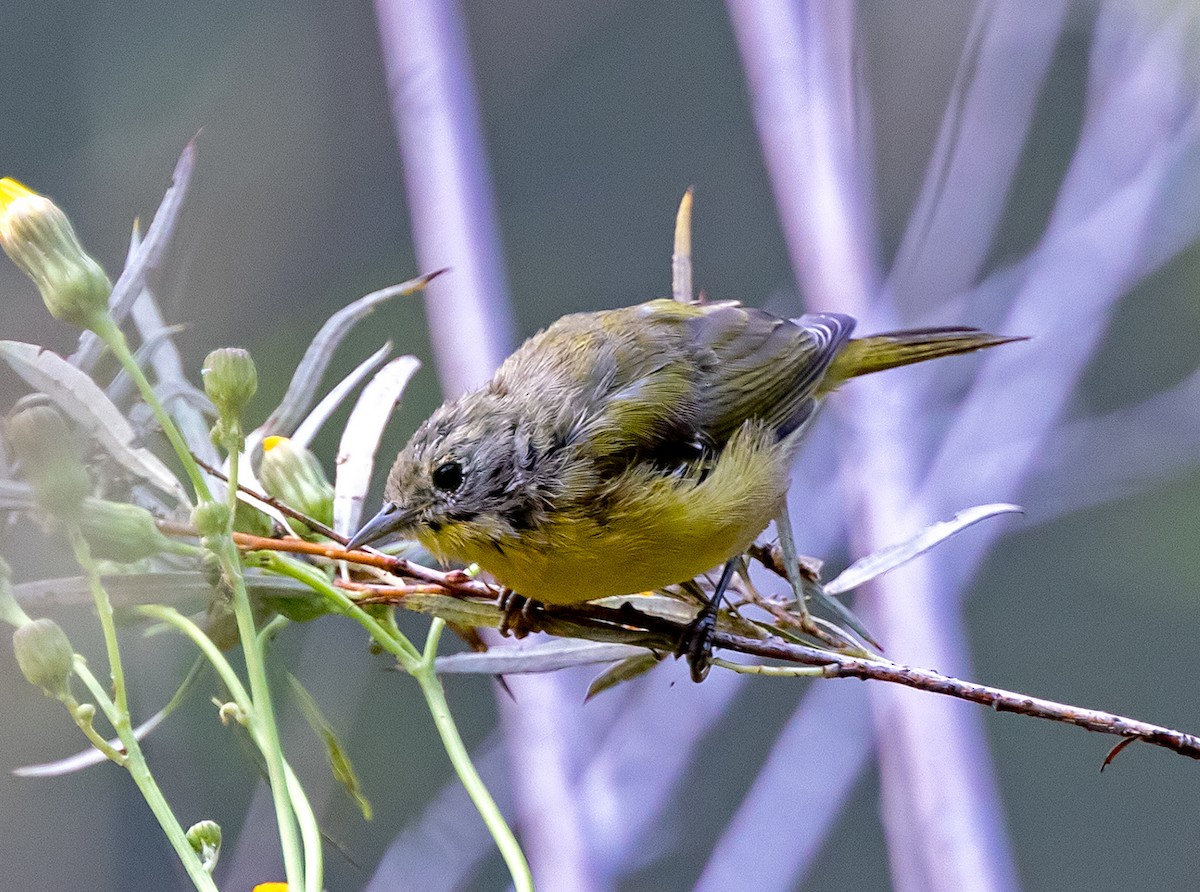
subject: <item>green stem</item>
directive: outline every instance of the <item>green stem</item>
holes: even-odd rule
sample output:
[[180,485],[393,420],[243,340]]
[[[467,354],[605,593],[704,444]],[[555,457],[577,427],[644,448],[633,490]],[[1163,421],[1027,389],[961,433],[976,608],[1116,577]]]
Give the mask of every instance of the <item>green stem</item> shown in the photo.
[[289,793],[300,829],[303,842],[306,872],[305,881],[305,892],[321,892],[321,879],[323,872],[323,861],[322,840],[317,820],[302,785],[290,765],[284,762]]
[[93,596],[103,632],[112,683],[116,714],[113,720],[114,729],[120,734],[122,728],[130,727],[126,686],[112,606],[106,590],[102,583],[96,563],[92,558],[89,544],[77,525],[72,525],[69,534],[76,561],[85,573]]
[[[90,710],[91,715],[85,714],[75,697],[68,696],[62,699],[63,704],[81,731],[93,746],[111,761],[120,766],[124,767],[128,761],[126,755],[118,750],[102,735],[95,728],[93,723],[94,709]],[[82,662],[82,657],[76,656],[77,662]]]
[[406,671],[413,672],[422,660],[422,655],[416,648],[394,625],[389,629],[365,611],[342,591],[331,584],[325,575],[310,565],[287,557],[279,552],[269,552],[264,555],[264,568],[301,581],[324,597],[334,612],[354,619],[364,627],[376,642],[395,657]]
[[[213,666],[239,709],[247,716],[252,712],[251,699],[230,663],[201,628],[174,608],[158,605],[144,605],[137,608],[139,614],[168,624],[190,639]],[[290,765],[285,762],[284,767],[288,790],[300,828],[305,856],[307,892],[319,892],[323,858],[319,825],[303,788]],[[256,730],[251,726],[250,730],[253,735]]]
[[157,397],[148,379],[136,361],[123,333],[109,315],[105,314],[92,328],[111,350],[118,361],[137,386],[144,400],[150,407],[188,476],[198,501],[211,501],[211,494],[202,473],[177,427]]
[[444,622],[440,619],[434,619],[430,632],[430,639],[434,644],[434,650],[427,650],[427,657],[413,674],[422,691],[445,749],[454,769],[497,845],[507,865],[517,892],[533,892],[533,880],[528,863],[516,839],[470,758],[450,711],[441,682],[434,670],[433,656],[436,652],[436,635],[440,635],[440,629],[434,629]]
[[[176,853],[193,884],[199,892],[220,892],[206,870],[154,778],[127,720],[122,727],[116,727],[117,734],[125,750],[124,764]],[[118,708],[108,697],[82,658],[76,658],[74,671],[85,683],[111,722],[117,716]]]
[[825,673],[824,667],[814,666],[775,666],[737,663],[720,658],[714,657],[711,664],[740,674],[773,677],[823,677]]
[[242,711],[248,715],[252,709],[251,699],[233,668],[224,655],[198,625],[173,608],[160,605],[149,604],[136,607],[137,612],[142,615],[169,624],[191,640],[215,669],[233,700]]
[[[310,888],[300,880],[305,874],[297,832],[296,817],[289,793],[282,752],[267,676],[254,625],[253,615],[241,570],[240,560],[230,534],[236,487],[230,484],[231,511],[230,524],[214,550],[220,561],[223,573],[233,590],[233,604],[249,680],[253,706],[248,715],[253,735],[265,759],[276,813],[288,884],[293,889]],[[123,333],[107,313],[93,328],[136,384],[144,400],[154,413],[191,482],[198,502],[212,502],[211,492],[183,437],[161,403],[129,348]],[[240,443],[232,443],[229,452],[231,481],[237,480],[237,462]],[[317,889],[320,885],[320,864],[318,860],[316,874]]]
[[532,878],[527,861],[515,837],[472,762],[449,709],[442,686],[434,668],[439,641],[446,624],[442,618],[433,618],[423,652],[419,653],[410,641],[394,627],[390,629],[371,616],[345,594],[330,583],[324,575],[307,564],[290,559],[276,552],[265,555],[265,568],[302,581],[324,596],[337,613],[353,618],[365,628],[376,642],[395,657],[405,670],[417,680],[455,772],[471,798],[508,866],[517,892],[533,892]]
[[[306,871],[298,832],[297,817],[288,789],[283,756],[261,642],[258,637],[251,606],[241,570],[240,558],[231,536],[241,440],[240,431],[235,423],[225,444],[229,460],[229,488],[230,509],[227,526],[216,549],[225,576],[233,590],[233,607],[242,647],[254,707],[249,716],[250,726],[265,761],[274,805],[288,884],[292,889],[309,888],[304,880]],[[320,881],[319,864],[313,866]]]

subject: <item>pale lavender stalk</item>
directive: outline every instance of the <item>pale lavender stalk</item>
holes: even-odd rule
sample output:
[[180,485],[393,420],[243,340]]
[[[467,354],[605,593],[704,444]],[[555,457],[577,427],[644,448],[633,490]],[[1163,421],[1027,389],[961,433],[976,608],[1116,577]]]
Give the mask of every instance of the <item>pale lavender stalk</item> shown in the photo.
[[[728,4],[747,74],[756,121],[796,274],[813,308],[865,315],[877,291],[874,231],[863,196],[871,193],[847,107],[838,105],[856,94],[852,69],[854,19],[851,5],[730,0]],[[1007,889],[1016,884],[993,780],[986,769],[986,748],[975,716],[958,705],[876,688],[871,693],[875,722],[883,742],[880,753],[885,825],[898,890]],[[867,553],[923,527],[924,513],[911,510],[915,484],[914,459],[909,453],[913,417],[894,379],[885,394],[867,378],[839,397],[848,430],[844,465],[856,552]],[[915,562],[879,581],[860,601],[869,626],[888,644],[891,656],[916,664],[962,667],[956,623],[947,620],[934,595],[924,562]],[[923,743],[938,739],[938,759],[931,759]],[[906,438],[892,436],[902,418]]]
[[888,280],[891,293],[901,307],[918,312],[975,285],[992,243],[1033,118],[1034,109],[1061,33],[1068,3],[1062,0],[1027,5],[987,0],[978,4],[930,161]]
[[[513,327],[481,125],[470,67],[465,25],[459,4],[453,0],[376,0],[376,11],[419,262],[426,271],[450,266],[450,273],[430,283],[426,303],[434,355],[444,392],[451,397],[485,381],[513,347]],[[528,847],[527,856],[539,886],[579,890],[594,889],[589,862],[583,849],[578,808],[564,756],[573,738],[574,712],[566,706],[558,677],[523,678],[521,686],[534,706],[560,718],[554,727],[544,728],[505,705],[502,714],[510,761],[517,763],[526,752],[549,748],[559,756],[531,771],[513,773],[513,800]],[[544,737],[560,735],[553,743]]]
[[[803,830],[810,825],[825,829],[836,823],[851,789],[862,775],[874,748],[874,737],[865,689],[861,686],[812,684],[794,715],[777,738],[758,777],[715,847],[694,892],[719,892],[740,888],[752,888],[759,892],[791,892],[819,853],[826,833],[811,833]],[[796,814],[797,820],[781,820],[781,814]]]
[[[1034,333],[1034,340],[1019,350],[986,358],[971,394],[947,434],[927,476],[924,497],[941,508],[974,497],[983,487],[992,497],[1013,498],[1039,462],[1042,445],[1061,418],[1074,387],[1106,329],[1111,310],[1128,289],[1185,243],[1181,236],[1200,230],[1196,212],[1186,230],[1178,220],[1163,233],[1164,208],[1188,201],[1200,212],[1200,87],[1193,81],[1182,99],[1179,73],[1196,65],[1196,51],[1180,37],[1196,28],[1200,18],[1193,13],[1187,20],[1171,19],[1160,25],[1155,15],[1142,17],[1139,44],[1150,58],[1130,61],[1128,52],[1094,55],[1092,84],[1104,87],[1091,92],[1082,135],[1046,234],[1024,273],[1003,330]],[[955,586],[963,566],[973,565],[996,531],[982,530],[980,536],[954,543],[937,557],[943,581]],[[968,449],[987,461],[972,460],[970,474],[963,474]],[[1126,68],[1124,77],[1107,69],[1116,63]],[[1148,86],[1146,68],[1158,72]],[[1145,132],[1157,133],[1157,141],[1146,142]]]
[[425,293],[432,344],[440,380],[447,395],[451,397],[485,381],[513,347],[513,330],[505,272],[481,124],[470,65],[465,24],[459,4],[453,0],[376,0],[375,6],[393,116],[399,144],[418,262],[425,273],[449,266],[450,272],[432,282]]

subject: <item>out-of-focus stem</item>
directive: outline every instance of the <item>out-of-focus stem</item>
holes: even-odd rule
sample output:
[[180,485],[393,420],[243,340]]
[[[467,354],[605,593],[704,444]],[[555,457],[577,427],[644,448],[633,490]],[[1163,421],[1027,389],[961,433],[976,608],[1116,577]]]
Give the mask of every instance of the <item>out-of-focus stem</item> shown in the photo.
[[[851,67],[855,37],[854,7],[850,4],[792,3],[782,0],[729,0],[728,5],[745,67],[761,141],[794,268],[812,309],[866,314],[878,289],[870,182],[857,139],[854,106],[857,90]],[[900,890],[1008,889],[1015,880],[993,781],[979,766],[986,748],[975,719],[955,709],[898,691],[872,690],[876,724],[879,728],[885,821],[895,883]],[[858,549],[866,554],[918,527],[922,511],[913,509],[914,468],[907,441],[893,435],[919,422],[890,408],[904,384],[890,379],[887,400],[868,379],[838,395],[848,426],[843,460],[850,501],[856,512],[852,534]],[[924,563],[917,561],[878,581],[858,607],[875,633],[906,663],[960,667],[964,648],[954,612],[945,613],[952,598],[935,599]],[[936,766],[920,756],[931,736],[940,741]]]
[[[514,329],[505,280],[502,253],[460,5],[456,0],[376,0],[376,11],[418,256],[423,269],[450,268],[450,273],[431,284],[425,298],[434,354],[444,393],[452,397],[487,380],[512,347]],[[547,848],[530,852],[536,874],[558,888],[584,891],[593,887],[588,852],[573,843],[582,838],[577,794],[562,760],[540,765],[536,780],[529,771],[513,773],[514,800],[527,834]],[[540,742],[527,739],[528,728],[505,707],[504,728],[508,749],[515,762]],[[548,677],[521,681],[544,702],[557,709],[564,701],[559,679]],[[555,736],[554,749],[564,751],[572,737],[568,722],[538,732]]]
[[435,363],[446,395],[451,397],[483,382],[500,363],[513,343],[513,332],[505,274],[462,13],[457,0],[376,0],[375,5],[394,121],[399,142],[416,251],[421,270],[449,267],[450,273],[429,284],[425,297]]
[[218,892],[217,887],[201,862],[151,772],[125,713],[122,723],[120,709],[109,697],[83,660],[77,656],[73,671],[86,685],[97,703],[113,725],[125,751],[123,765],[127,769],[180,860],[192,883],[199,892]]

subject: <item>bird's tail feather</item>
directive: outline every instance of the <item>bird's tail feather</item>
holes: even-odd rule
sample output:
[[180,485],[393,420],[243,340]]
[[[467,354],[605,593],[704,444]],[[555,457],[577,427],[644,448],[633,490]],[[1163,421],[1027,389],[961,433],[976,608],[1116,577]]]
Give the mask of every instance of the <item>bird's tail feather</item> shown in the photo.
[[822,390],[831,390],[853,377],[946,356],[969,352],[1027,339],[1021,336],[997,336],[971,328],[949,327],[917,329],[890,332],[849,340],[833,361],[823,383]]

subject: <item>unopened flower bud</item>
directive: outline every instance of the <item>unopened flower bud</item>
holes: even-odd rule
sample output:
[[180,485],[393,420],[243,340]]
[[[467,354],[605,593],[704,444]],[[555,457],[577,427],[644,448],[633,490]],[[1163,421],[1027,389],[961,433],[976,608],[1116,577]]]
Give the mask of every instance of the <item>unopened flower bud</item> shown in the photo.
[[172,541],[160,531],[152,514],[146,509],[136,505],[90,498],[85,500],[78,518],[81,532],[88,541],[94,557],[124,563],[129,563],[171,550]]
[[192,825],[186,832],[186,837],[195,852],[199,855],[204,870],[211,874],[218,861],[222,840],[222,832],[220,826],[213,820],[204,820]]
[[[334,490],[317,458],[306,448],[285,437],[266,437],[263,442],[264,453],[259,473],[259,478],[266,492],[271,496],[327,526],[332,524]],[[296,532],[302,535],[312,532],[299,521],[288,520]]]
[[113,288],[102,268],[82,247],[67,216],[51,201],[10,178],[2,178],[0,182],[0,243],[8,255],[36,284],[50,313],[57,318],[92,330],[108,312],[108,300]]
[[257,374],[254,362],[248,351],[240,348],[222,348],[212,351],[206,358],[202,371],[205,391],[221,418],[237,420],[257,389]]
[[82,448],[75,431],[52,405],[45,403],[33,403],[21,408],[8,418],[5,426],[7,437],[33,489],[36,500],[46,511],[59,516],[73,514],[91,490],[91,481],[82,461]]
[[223,535],[229,527],[230,515],[228,507],[223,503],[212,501],[201,502],[194,510],[192,518],[193,523],[202,537],[214,537]]
[[274,531],[272,519],[257,508],[246,502],[239,499],[236,505],[234,519],[234,530],[240,532],[263,537],[270,537]]
[[47,695],[61,699],[69,696],[68,680],[73,668],[74,651],[65,633],[57,623],[47,618],[40,618],[18,627],[13,634],[13,646],[20,670],[29,682],[41,688]]

